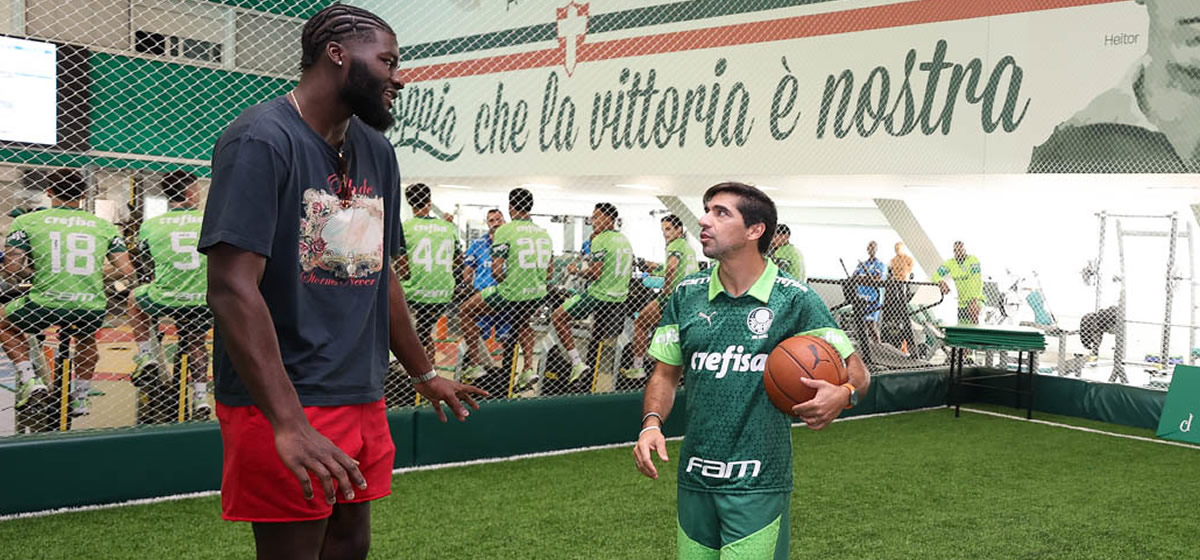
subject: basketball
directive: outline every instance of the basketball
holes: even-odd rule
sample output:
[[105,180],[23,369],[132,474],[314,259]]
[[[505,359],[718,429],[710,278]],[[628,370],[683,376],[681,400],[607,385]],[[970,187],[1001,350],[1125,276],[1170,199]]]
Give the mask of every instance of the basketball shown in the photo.
[[800,381],[804,377],[826,381],[835,385],[841,385],[850,381],[844,362],[835,348],[823,339],[813,336],[794,336],[779,343],[769,355],[764,370],[764,384],[768,396],[773,405],[782,412],[791,415],[791,407],[814,398],[816,390],[805,385]]

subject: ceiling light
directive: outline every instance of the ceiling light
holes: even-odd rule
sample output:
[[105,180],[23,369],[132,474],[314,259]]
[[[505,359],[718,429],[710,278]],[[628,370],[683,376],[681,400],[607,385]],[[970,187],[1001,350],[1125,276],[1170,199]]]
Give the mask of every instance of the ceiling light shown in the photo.
[[656,191],[659,189],[654,186],[642,184],[615,184],[614,186],[618,188],[628,189],[632,190],[649,191]]
[[473,190],[473,187],[461,185],[444,184],[440,184],[436,187],[441,188],[459,190]]

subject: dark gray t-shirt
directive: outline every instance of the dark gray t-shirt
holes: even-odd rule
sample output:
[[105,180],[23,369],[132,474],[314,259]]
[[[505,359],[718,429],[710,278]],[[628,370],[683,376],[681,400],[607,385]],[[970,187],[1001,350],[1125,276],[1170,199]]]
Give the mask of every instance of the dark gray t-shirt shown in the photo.
[[[354,193],[351,205],[343,210],[337,191],[338,152],[304,122],[285,96],[247,109],[227,128],[215,146],[212,163],[213,173],[199,246],[201,253],[221,242],[268,257],[260,289],[273,320],[284,366],[304,406],[334,406],[372,402],[382,398],[388,358],[388,257],[400,254],[405,246],[400,218],[400,178],[393,148],[382,135],[351,117],[343,149]],[[218,325],[214,343],[214,371],[216,400],[231,407],[254,404],[227,354],[226,343]]]

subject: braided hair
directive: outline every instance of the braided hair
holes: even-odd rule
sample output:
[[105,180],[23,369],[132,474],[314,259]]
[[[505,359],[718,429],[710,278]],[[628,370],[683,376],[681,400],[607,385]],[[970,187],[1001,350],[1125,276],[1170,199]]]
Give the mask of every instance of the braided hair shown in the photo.
[[301,39],[302,46],[301,71],[306,70],[315,64],[319,55],[330,41],[344,41],[351,38],[369,42],[374,40],[374,31],[379,30],[395,35],[390,25],[377,15],[358,7],[335,3],[317,13],[304,24]]

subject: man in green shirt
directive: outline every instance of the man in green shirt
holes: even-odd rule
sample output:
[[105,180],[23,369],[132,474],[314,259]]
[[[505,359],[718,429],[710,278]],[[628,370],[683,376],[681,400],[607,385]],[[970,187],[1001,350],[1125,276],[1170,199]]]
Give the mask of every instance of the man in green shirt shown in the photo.
[[739,183],[721,183],[710,188],[703,197],[705,214],[700,220],[703,254],[719,263],[710,270],[693,274],[680,283],[666,306],[649,353],[659,362],[645,391],[641,432],[633,452],[638,470],[651,479],[659,477],[651,453],[666,461],[666,443],[660,427],[671,411],[677,386],[685,376],[687,429],[678,466],[677,557],[682,560],[755,559],[787,559],[789,545],[789,505],[792,488],[791,418],[775,409],[766,396],[762,378],[767,355],[782,341],[794,335],[819,336],[832,344],[846,362],[851,382],[840,386],[819,380],[803,379],[804,384],[817,390],[814,398],[791,409],[810,429],[821,430],[866,392],[870,377],[863,363],[818,296],[804,284],[780,274],[777,265],[765,258],[777,220],[773,201],[756,188]]
[[570,319],[582,319],[594,314],[607,320],[616,320],[619,315],[619,305],[624,303],[628,295],[633,259],[633,250],[627,238],[615,229],[618,212],[614,205],[604,202],[596,204],[592,215],[591,224],[593,229],[589,252],[582,267],[572,263],[568,268],[568,273],[579,275],[590,282],[585,293],[573,295],[551,314],[551,322],[561,343],[573,363],[568,383],[574,383],[590,369],[583,361],[575,346],[570,327]]
[[478,320],[482,315],[504,315],[516,330],[523,357],[523,366],[514,383],[514,390],[523,390],[531,387],[540,379],[533,362],[534,335],[529,320],[541,306],[547,292],[546,286],[552,271],[553,243],[545,230],[531,221],[530,215],[534,200],[531,192],[520,187],[509,192],[509,213],[512,220],[499,227],[495,232],[492,249],[492,275],[499,283],[475,294],[462,305],[460,321],[468,348],[467,364],[463,374],[465,380],[474,380],[486,374],[484,364],[488,363],[483,350]]
[[433,363],[435,350],[433,333],[437,323],[448,311],[455,289],[455,271],[461,268],[462,258],[455,225],[433,215],[430,188],[421,182],[408,186],[405,196],[413,211],[413,217],[402,224],[406,246],[397,263],[397,275],[403,282],[403,288],[415,326],[416,331],[429,358]]
[[98,358],[94,333],[103,325],[106,305],[104,259],[109,260],[119,278],[129,278],[134,274],[124,241],[113,224],[81,209],[87,192],[86,180],[77,172],[72,170],[58,170],[46,177],[52,208],[21,215],[12,222],[6,242],[5,272],[19,277],[33,267],[32,286],[28,294],[8,303],[0,320],[0,346],[16,367],[19,380],[18,407],[24,406],[29,400],[46,394],[47,388],[32,366],[24,335],[41,331],[51,326],[71,326],[77,329],[76,367],[70,393],[70,411],[75,417],[89,414],[90,384]]
[[[622,375],[629,379],[641,379],[645,377],[644,357],[649,344],[649,332],[658,322],[661,316],[661,310],[665,305],[674,289],[683,278],[699,270],[695,253],[686,238],[682,220],[673,213],[662,218],[660,223],[663,236],[666,242],[666,261],[661,267],[661,273],[664,279],[663,287],[658,297],[647,303],[638,314],[634,324],[633,340],[631,346],[633,358],[632,367],[621,370]],[[646,263],[647,268],[655,269],[660,267],[653,263]]]
[[147,220],[139,227],[138,262],[140,269],[152,269],[153,282],[138,287],[131,292],[128,302],[129,320],[139,349],[134,361],[137,366],[134,375],[135,382],[158,365],[157,320],[164,316],[173,318],[179,335],[179,347],[188,355],[188,368],[193,385],[192,400],[193,418],[203,419],[212,412],[207,396],[208,358],[205,338],[212,322],[206,303],[207,283],[207,258],[196,250],[204,215],[199,209],[199,191],[196,177],[187,171],[176,171],[167,175],[160,183],[160,189],[168,201],[168,212]]
[[771,258],[780,269],[805,284],[807,279],[803,255],[794,245],[790,244],[790,228],[785,224],[778,224],[771,245]]
[[980,261],[974,256],[968,255],[962,241],[956,241],[953,246],[954,252],[954,258],[946,260],[938,269],[931,281],[939,284],[943,294],[949,293],[949,287],[943,278],[948,277],[953,278],[957,292],[958,314],[958,321],[962,323],[977,324],[983,301],[983,284]]

